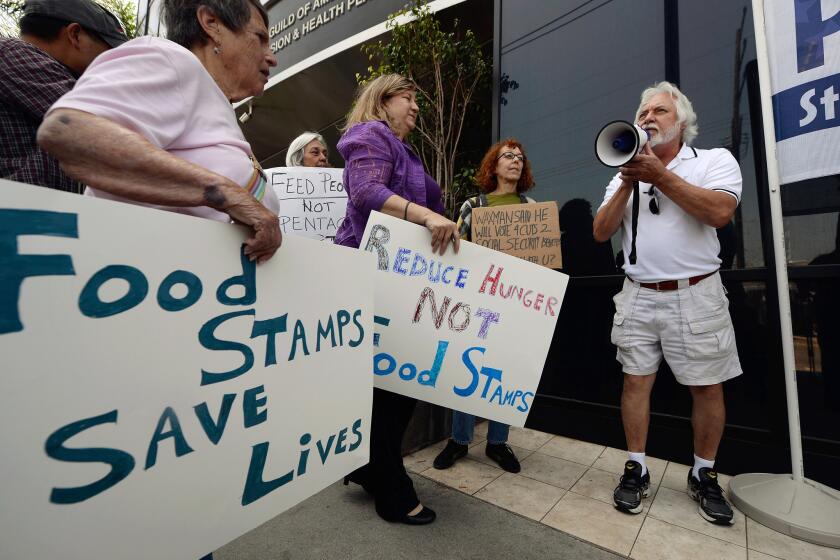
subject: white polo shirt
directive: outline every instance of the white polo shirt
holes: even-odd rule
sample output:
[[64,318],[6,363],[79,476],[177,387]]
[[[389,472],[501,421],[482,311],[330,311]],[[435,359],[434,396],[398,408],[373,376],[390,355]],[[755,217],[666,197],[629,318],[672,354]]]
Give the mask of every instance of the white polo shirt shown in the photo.
[[[654,282],[688,278],[713,272],[719,268],[721,261],[718,257],[720,248],[715,228],[704,224],[684,211],[657,188],[654,195],[649,195],[650,183],[640,183],[640,200],[636,247],[637,261],[634,266],[628,263],[631,246],[632,196],[628,201],[622,221],[622,246],[625,260],[624,271],[629,277],[638,282]],[[667,169],[673,172],[690,184],[702,188],[724,192],[732,196],[740,203],[742,180],[739,165],[728,150],[720,148],[708,150],[696,149],[683,144],[677,156],[667,165]],[[617,173],[607,187],[605,196],[600,208],[608,203],[622,183]],[[659,214],[651,213],[649,207],[652,196],[657,198]]]

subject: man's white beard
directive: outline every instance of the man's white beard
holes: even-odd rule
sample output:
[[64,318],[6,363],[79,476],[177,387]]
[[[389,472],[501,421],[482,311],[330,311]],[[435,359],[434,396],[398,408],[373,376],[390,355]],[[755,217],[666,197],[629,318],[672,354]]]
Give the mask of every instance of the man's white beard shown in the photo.
[[652,136],[649,143],[650,143],[651,148],[658,146],[656,145],[664,144],[670,142],[675,139],[679,135],[680,131],[680,123],[675,123],[675,125],[669,129],[665,131],[658,131],[659,133],[657,136]]

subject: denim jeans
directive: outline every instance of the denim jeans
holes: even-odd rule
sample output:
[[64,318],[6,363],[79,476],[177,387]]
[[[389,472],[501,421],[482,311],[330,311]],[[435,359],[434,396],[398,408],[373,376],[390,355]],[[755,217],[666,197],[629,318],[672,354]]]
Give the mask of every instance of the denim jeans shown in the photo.
[[[466,445],[472,442],[475,423],[475,416],[457,411],[453,411],[452,440],[461,445]],[[487,435],[487,440],[489,444],[499,444],[507,442],[509,431],[509,425],[490,420]]]

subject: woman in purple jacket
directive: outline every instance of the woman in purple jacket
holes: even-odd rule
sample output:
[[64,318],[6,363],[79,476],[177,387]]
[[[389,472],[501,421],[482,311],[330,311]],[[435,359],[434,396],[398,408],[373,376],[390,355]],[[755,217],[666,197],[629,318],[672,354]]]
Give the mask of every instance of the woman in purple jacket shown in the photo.
[[[336,147],[345,160],[343,180],[349,198],[346,216],[336,235],[335,243],[358,248],[370,213],[374,210],[424,226],[432,233],[432,251],[443,254],[451,242],[458,251],[459,239],[455,223],[441,215],[444,211],[439,185],[425,172],[421,160],[405,139],[415,127],[418,110],[415,97],[416,87],[413,82],[399,75],[393,74],[379,77],[362,88],[347,118],[344,134]],[[433,522],[436,514],[420,503],[402,462],[401,443],[416,404],[415,399],[374,388],[371,428],[370,463],[345,478],[361,485],[374,496],[377,514],[387,521],[421,525]]]

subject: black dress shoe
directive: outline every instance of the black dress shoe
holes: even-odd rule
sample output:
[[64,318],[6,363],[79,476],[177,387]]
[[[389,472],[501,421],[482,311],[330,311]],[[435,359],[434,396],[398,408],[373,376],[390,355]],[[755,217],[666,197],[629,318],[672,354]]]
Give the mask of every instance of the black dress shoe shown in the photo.
[[403,518],[398,521],[410,525],[424,525],[432,523],[436,518],[436,513],[428,507],[423,506],[420,512],[412,516],[406,514]]
[[506,444],[491,444],[487,443],[485,451],[486,455],[498,464],[504,470],[508,472],[515,473],[520,472],[521,468],[520,464],[510,447]]
[[467,455],[468,453],[468,446],[456,443],[456,442],[450,439],[445,447],[436,457],[433,462],[434,468],[440,470],[449,468],[453,465],[455,461]]

